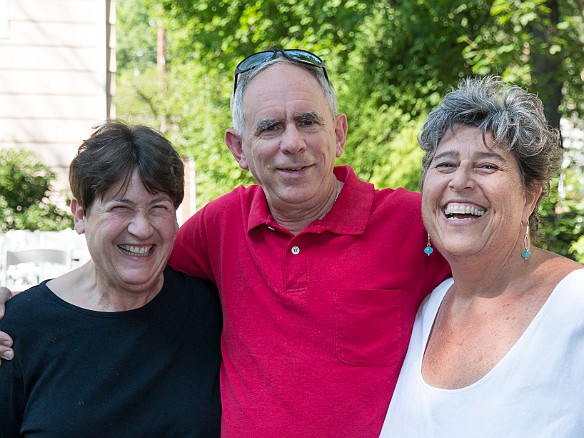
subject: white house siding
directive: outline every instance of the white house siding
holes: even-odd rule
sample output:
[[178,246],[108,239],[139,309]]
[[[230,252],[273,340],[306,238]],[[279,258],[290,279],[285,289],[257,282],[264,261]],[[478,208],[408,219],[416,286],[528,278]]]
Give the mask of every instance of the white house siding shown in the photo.
[[0,147],[12,147],[17,146],[34,150],[44,162],[52,166],[60,175],[58,186],[65,189],[68,166],[82,140],[87,138],[95,124],[109,117],[115,117],[112,101],[115,67],[114,39],[115,11],[115,0],[0,0]]

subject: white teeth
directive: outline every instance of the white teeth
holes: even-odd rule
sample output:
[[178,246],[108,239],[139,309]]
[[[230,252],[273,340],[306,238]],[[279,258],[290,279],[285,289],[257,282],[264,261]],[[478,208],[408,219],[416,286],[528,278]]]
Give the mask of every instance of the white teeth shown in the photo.
[[444,212],[447,215],[460,214],[477,216],[481,216],[485,214],[485,210],[480,209],[470,205],[464,204],[448,204]]
[[145,247],[143,246],[137,247],[139,246],[123,245],[119,245],[120,248],[126,252],[132,253],[134,255],[140,256],[149,254],[149,253],[152,248],[152,246]]

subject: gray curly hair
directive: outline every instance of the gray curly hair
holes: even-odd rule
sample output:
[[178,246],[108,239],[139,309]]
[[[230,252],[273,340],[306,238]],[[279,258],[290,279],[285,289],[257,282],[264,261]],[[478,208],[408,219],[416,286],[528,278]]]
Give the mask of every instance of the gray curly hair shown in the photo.
[[528,189],[536,182],[542,183],[543,195],[538,201],[529,221],[531,230],[535,235],[539,222],[537,207],[542,198],[549,193],[550,181],[560,170],[563,151],[561,147],[559,132],[548,125],[541,100],[535,95],[528,92],[517,86],[505,83],[497,75],[479,78],[465,78],[460,82],[458,87],[447,93],[439,106],[431,112],[418,139],[419,144],[425,153],[422,163],[422,185],[440,142],[448,130],[452,131],[456,124],[476,126],[482,131],[483,141],[489,132],[493,138],[493,147],[504,148],[512,153],[516,158],[524,188]]

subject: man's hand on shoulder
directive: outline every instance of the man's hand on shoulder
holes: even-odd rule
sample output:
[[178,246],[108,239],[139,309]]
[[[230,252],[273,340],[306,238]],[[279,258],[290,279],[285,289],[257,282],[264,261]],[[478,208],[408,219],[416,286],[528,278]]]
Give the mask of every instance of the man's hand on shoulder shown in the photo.
[[[3,360],[12,360],[14,356],[14,352],[11,348],[13,342],[10,336],[4,332],[0,332],[0,366]],[[0,319],[4,316],[5,308],[5,304],[12,296],[11,292],[8,288],[4,287],[0,287]]]

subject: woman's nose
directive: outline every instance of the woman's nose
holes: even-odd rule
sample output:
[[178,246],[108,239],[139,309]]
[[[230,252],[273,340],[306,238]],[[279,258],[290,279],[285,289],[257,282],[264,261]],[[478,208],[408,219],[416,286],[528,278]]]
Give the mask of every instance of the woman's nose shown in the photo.
[[472,188],[474,187],[474,183],[471,170],[464,166],[459,166],[451,175],[452,177],[449,184],[449,187],[454,190],[462,190]]
[[128,232],[138,237],[142,238],[146,238],[150,236],[152,232],[152,226],[149,217],[147,213],[140,212],[136,212],[136,213],[130,222],[128,226]]

